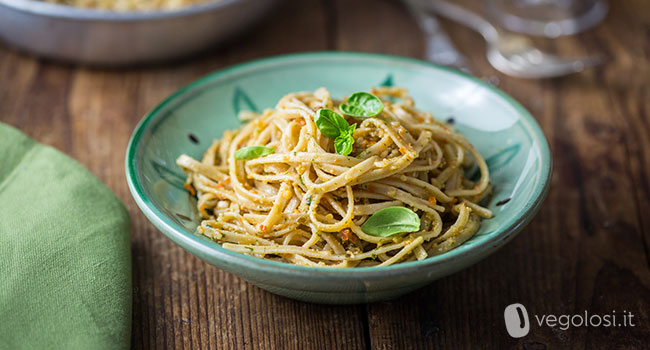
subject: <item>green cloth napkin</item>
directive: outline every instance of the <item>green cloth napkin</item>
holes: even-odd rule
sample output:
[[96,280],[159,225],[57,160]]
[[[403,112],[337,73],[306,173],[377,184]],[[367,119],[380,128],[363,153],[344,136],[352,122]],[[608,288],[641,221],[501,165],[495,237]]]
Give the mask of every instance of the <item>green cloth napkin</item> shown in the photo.
[[53,148],[37,143],[15,129],[0,122],[0,349],[121,349],[129,347],[131,320],[131,269],[129,239],[129,218],[124,206],[107,187],[81,165]]

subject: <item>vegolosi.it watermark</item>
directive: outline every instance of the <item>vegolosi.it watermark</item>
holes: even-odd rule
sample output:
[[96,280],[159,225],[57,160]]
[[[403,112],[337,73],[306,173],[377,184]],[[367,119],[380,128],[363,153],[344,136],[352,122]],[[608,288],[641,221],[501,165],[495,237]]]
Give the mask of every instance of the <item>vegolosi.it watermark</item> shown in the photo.
[[[571,327],[634,327],[634,316],[630,311],[623,310],[623,312],[612,311],[612,313],[603,315],[597,314],[590,314],[585,310],[583,314],[579,314],[567,315],[569,314],[557,315],[552,314],[544,315],[534,315],[533,320],[540,327],[544,326],[566,330]],[[517,303],[506,306],[504,313],[504,317],[506,328],[510,336],[514,338],[520,338],[526,336],[530,330],[530,319],[526,309],[522,304]]]

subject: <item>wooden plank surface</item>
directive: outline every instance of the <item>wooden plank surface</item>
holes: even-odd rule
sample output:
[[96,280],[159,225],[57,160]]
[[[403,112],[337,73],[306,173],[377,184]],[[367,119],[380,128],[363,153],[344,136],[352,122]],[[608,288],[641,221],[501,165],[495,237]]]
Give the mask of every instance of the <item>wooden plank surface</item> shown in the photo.
[[[316,1],[287,0],[262,24],[223,47],[178,63],[126,69],[94,69],[43,61],[0,47],[0,121],[13,125],[42,143],[50,144],[77,159],[101,179],[125,202],[132,216],[133,296],[132,348],[299,349],[523,348],[528,349],[585,348],[646,348],[650,342],[650,124],[650,4],[643,0],[611,1],[611,11],[603,25],[578,36],[539,42],[547,49],[568,55],[603,53],[609,58],[606,66],[574,76],[544,81],[522,80],[504,76],[490,67],[484,56],[485,46],[478,34],[443,20],[443,24],[468,58],[476,74],[493,82],[528,108],[546,132],[555,160],[551,191],[538,216],[515,240],[483,262],[396,300],[366,305],[341,307],[306,304],[273,295],[192,257],[159,233],[140,212],[129,194],[123,170],[125,149],[132,130],[143,114],[172,92],[204,74],[229,65],[274,54],[331,49],[388,53],[420,58],[423,54],[422,35],[401,4],[390,0]],[[517,302],[526,305],[530,314],[602,314],[626,310],[634,313],[637,326],[608,328],[576,327],[565,330],[533,325],[527,338],[510,339],[503,324],[504,306]],[[476,8],[477,2],[461,1]]]

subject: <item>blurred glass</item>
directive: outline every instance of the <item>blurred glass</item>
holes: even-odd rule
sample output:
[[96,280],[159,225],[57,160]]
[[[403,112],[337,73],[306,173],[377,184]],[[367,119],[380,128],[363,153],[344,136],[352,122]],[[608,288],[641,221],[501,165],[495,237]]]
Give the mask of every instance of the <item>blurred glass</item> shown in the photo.
[[606,16],[608,9],[608,4],[606,0],[485,0],[489,16],[501,26],[509,30],[526,34],[553,38],[564,35],[572,35],[597,25]]

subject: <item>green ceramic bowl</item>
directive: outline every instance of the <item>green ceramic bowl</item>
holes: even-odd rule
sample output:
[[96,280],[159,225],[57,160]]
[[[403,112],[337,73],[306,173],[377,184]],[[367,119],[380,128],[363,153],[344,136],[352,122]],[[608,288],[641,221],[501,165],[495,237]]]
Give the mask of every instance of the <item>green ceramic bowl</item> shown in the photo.
[[[322,52],[273,57],[242,64],[213,73],[179,90],[146,115],[135,130],[127,150],[126,173],[130,189],[138,205],[151,222],[169,238],[189,252],[211,264],[241,277],[260,287],[281,295],[305,301],[336,304],[363,303],[396,297],[474,264],[505,244],[529,222],[538,210],[548,191],[552,166],[548,144],[535,119],[520,105],[504,93],[476,78],[414,59],[373,54],[334,52]],[[198,158],[223,131],[240,127],[236,112],[242,109],[260,110],[273,106],[286,93],[327,87],[335,98],[378,85],[393,85],[408,88],[420,109],[431,112],[442,121],[453,117],[455,125],[477,148],[487,161],[495,191],[489,207],[495,214],[494,218],[483,222],[479,232],[470,240],[450,252],[421,261],[409,262],[386,267],[373,267],[346,269],[304,267],[265,260],[229,251],[212,241],[195,233],[199,220],[195,207],[196,202],[183,188],[185,176],[174,160],[183,152]]]

